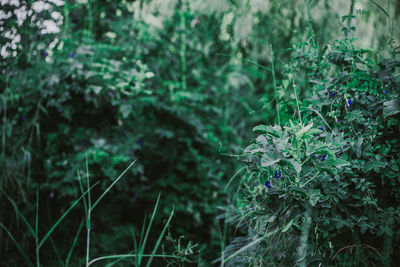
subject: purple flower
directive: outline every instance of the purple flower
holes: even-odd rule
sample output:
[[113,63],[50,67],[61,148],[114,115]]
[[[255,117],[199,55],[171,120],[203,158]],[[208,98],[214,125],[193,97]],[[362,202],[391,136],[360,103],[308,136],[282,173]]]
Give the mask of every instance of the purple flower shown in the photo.
[[337,93],[335,93],[331,91],[329,91],[329,95],[333,97],[336,96]]
[[275,174],[275,178],[280,178],[281,176],[281,172],[280,170],[278,174],[278,172],[276,169]]
[[321,129],[319,130],[324,131],[325,128],[323,126],[319,128]]
[[387,94],[388,94],[388,90],[384,90],[384,93]]
[[348,99],[347,102],[349,106],[350,108],[352,104],[353,103],[351,99]]
[[269,189],[271,187],[270,182],[271,181],[266,181],[264,185]]
[[44,51],[43,54],[46,58],[48,56],[48,52],[46,51]]
[[327,155],[325,154],[322,159],[322,161],[325,161],[327,159]]
[[310,155],[311,158],[315,158],[315,155],[313,154]]
[[50,198],[53,199],[54,197],[54,192],[51,192],[50,194]]
[[75,58],[75,53],[71,53],[70,56],[71,58]]

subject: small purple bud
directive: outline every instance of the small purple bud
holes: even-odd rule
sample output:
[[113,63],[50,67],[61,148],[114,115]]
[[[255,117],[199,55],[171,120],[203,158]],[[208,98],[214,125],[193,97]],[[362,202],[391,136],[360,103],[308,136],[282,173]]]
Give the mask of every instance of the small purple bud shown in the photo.
[[43,54],[46,58],[48,56],[48,52],[46,51],[44,51]]
[[136,142],[136,144],[140,144],[139,145],[143,142],[139,139],[137,139]]
[[387,94],[388,94],[388,90],[384,90],[384,93]]
[[327,159],[327,155],[325,154],[322,159],[322,161],[325,161]]
[[351,106],[353,102],[352,101],[351,99],[348,99],[347,104],[348,102],[349,108]]
[[321,129],[319,130],[324,131],[325,128],[323,126],[319,128]]
[[337,93],[335,93],[331,91],[329,91],[330,96],[334,97]]
[[270,182],[271,181],[266,181],[264,185],[269,189],[271,187]]
[[311,158],[315,158],[315,155],[313,154],[310,155]]
[[51,192],[50,194],[50,198],[53,199],[54,197],[54,192]]
[[280,170],[278,174],[278,172],[276,169],[275,174],[275,178],[280,178],[281,176],[281,172]]
[[70,56],[71,58],[75,58],[75,53],[71,53]]

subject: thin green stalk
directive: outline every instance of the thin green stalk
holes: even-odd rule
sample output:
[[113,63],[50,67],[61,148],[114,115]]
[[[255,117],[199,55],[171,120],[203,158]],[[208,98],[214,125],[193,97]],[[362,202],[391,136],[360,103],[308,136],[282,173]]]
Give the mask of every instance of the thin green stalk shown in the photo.
[[80,201],[88,192],[90,190],[99,184],[97,182],[93,185],[76,200],[75,201],[63,214],[51,228],[42,239],[39,244],[39,249],[55,229],[68,214],[72,209],[72,208],[76,206]]
[[174,213],[174,209],[172,210],[167,222],[164,227],[157,240],[152,252],[148,261],[146,267],[150,267],[153,259],[153,257],[155,257],[157,250],[161,242],[163,237],[164,237],[165,232],[167,229],[169,225]]
[[6,139],[6,135],[7,117],[7,101],[4,95],[2,96],[3,100],[3,125],[2,142],[2,155],[4,158],[5,153]]
[[63,26],[63,32],[62,34],[65,38],[67,33],[67,32],[69,28],[69,5],[68,1],[70,0],[65,0],[64,3],[63,15],[64,19]]
[[305,186],[310,182],[317,177],[320,172],[318,171],[315,175],[299,187],[304,187]]
[[280,121],[279,102],[279,97],[277,94],[276,76],[275,75],[274,57],[274,53],[273,49],[272,44],[270,44],[271,58],[272,75],[273,79],[274,93],[274,97],[276,100],[276,112],[278,120],[278,124],[279,126],[281,125]]
[[68,253],[67,257],[65,261],[65,266],[67,267],[69,264],[70,259],[72,255],[74,249],[77,243],[78,238],[84,224],[84,220],[82,220],[80,224],[77,232],[74,239],[71,247]]
[[88,16],[88,29],[89,37],[93,37],[93,19],[92,4],[92,0],[88,0],[87,4]]
[[[87,221],[86,227],[87,229],[86,250],[86,266],[89,266],[89,260],[90,254],[89,256],[90,248],[90,240],[91,222],[91,198],[90,189],[87,196],[88,198],[88,202]],[[87,188],[90,188],[89,174],[88,167],[88,160],[86,155],[86,176]]]
[[187,89],[187,84],[186,73],[187,69],[186,64],[186,30],[185,11],[185,7],[184,0],[182,0],[181,5],[180,17],[181,39],[180,37],[181,43],[180,53],[181,65],[181,69],[182,85],[182,89],[185,90]]
[[0,221],[0,227],[3,228],[4,232],[5,230],[6,232],[11,239],[14,244],[15,244],[17,248],[21,253],[22,255],[29,265],[30,266],[34,266],[34,265],[31,261],[28,256],[23,249],[19,244],[11,233],[6,226],[4,226]]
[[50,242],[53,249],[55,253],[56,257],[60,264],[60,266],[63,266],[63,262],[60,255],[56,245],[55,244],[53,240],[53,238],[49,237]]
[[[351,0],[350,8],[348,17],[347,18],[347,28],[350,29],[352,20],[352,17],[354,13],[354,10],[355,0]],[[346,31],[345,33],[345,37],[348,38],[348,33],[351,31]]]
[[294,80],[294,76],[292,73],[291,76],[292,84],[296,100],[297,109],[300,122],[302,125],[302,121],[301,114],[299,106],[299,101],[297,93],[296,84]]
[[150,230],[151,226],[155,216],[158,206],[161,194],[159,194],[157,199],[156,204],[149,222],[149,224],[147,228],[146,233],[143,240],[143,244],[142,245],[140,250],[139,248],[139,257],[140,255],[139,262],[139,266],[141,262],[141,258],[143,254],[146,244],[147,240]]
[[[132,254],[119,254],[115,255],[111,255],[99,257],[94,259],[89,262],[89,266],[94,263],[103,260],[113,259],[124,258],[135,258],[139,256],[140,255]],[[150,254],[143,254],[142,257],[151,257],[168,258],[172,258],[179,259],[185,261],[189,261],[185,258],[173,255],[168,255],[158,254],[154,255]]]
[[39,186],[37,186],[36,208],[35,225],[35,237],[36,255],[36,266],[39,267],[40,267],[40,263],[39,252],[40,248],[39,245],[38,228],[39,209]]

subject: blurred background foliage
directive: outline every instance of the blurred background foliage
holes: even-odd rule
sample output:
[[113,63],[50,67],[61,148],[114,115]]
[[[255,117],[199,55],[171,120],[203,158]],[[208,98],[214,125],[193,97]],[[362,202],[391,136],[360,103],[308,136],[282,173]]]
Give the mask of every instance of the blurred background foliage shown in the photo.
[[[40,186],[40,232],[45,231],[80,194],[77,171],[84,175],[86,158],[88,159],[91,182],[101,182],[92,194],[99,195],[134,159],[138,159],[135,165],[117,185],[101,205],[101,211],[93,215],[93,234],[92,253],[96,256],[130,249],[130,226],[139,233],[144,215],[150,213],[158,194],[162,192],[162,208],[154,223],[160,229],[174,205],[175,213],[171,228],[171,236],[182,236],[198,244],[196,261],[205,266],[220,255],[224,206],[233,205],[224,188],[230,177],[241,167],[238,156],[254,136],[250,129],[259,123],[270,124],[276,122],[274,83],[282,105],[283,119],[294,115],[294,95],[283,87],[284,63],[290,61],[294,44],[307,40],[306,31],[310,22],[321,48],[342,36],[345,25],[341,18],[349,12],[351,1],[237,0],[162,0],[142,1],[80,0],[72,1],[50,0],[46,1],[2,0],[0,11],[0,49],[1,137],[0,178],[1,199],[0,220],[28,250],[34,250],[34,245],[16,212],[6,200],[5,193],[13,199],[28,218],[34,218],[36,186]],[[356,44],[376,52],[386,53],[390,36],[399,36],[399,24],[400,5],[398,1],[363,1],[355,1],[355,19],[351,21],[356,29]],[[46,266],[57,266],[57,255],[65,256],[69,249],[62,244],[71,243],[84,212],[77,208],[54,234],[53,241],[42,248],[42,263]],[[5,232],[0,232],[0,259],[5,266],[22,266],[17,251]],[[74,264],[82,263],[85,237],[81,237],[75,253]],[[275,71],[274,75],[260,68],[257,63]],[[299,79],[300,86],[306,79]]]

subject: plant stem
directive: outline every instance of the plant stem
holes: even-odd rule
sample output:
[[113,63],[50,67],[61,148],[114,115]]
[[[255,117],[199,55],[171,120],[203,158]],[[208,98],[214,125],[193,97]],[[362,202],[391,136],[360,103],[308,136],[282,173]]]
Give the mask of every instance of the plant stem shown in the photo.
[[276,100],[276,111],[278,120],[278,124],[279,126],[281,125],[280,121],[279,104],[279,98],[277,94],[276,78],[275,74],[274,59],[274,52],[272,46],[272,44],[270,44],[271,58],[272,75],[273,79],[274,91],[274,97]]
[[40,267],[40,261],[39,252],[40,248],[39,243],[38,230],[38,226],[39,208],[39,186],[37,186],[37,193],[36,206],[35,231],[35,236],[36,254],[36,266],[39,267]]
[[65,37],[69,27],[69,5],[68,1],[70,0],[65,0],[64,5],[64,13],[63,11],[64,15],[63,13],[64,18],[63,29],[63,34],[62,32],[63,37]]
[[300,122],[302,124],[301,112],[300,111],[299,105],[299,101],[297,93],[296,84],[294,80],[294,76],[292,73],[291,77],[292,81],[292,85],[293,87],[296,100],[297,109]]
[[89,177],[88,164],[88,160],[86,155],[86,170],[87,176],[86,174],[87,186],[88,190],[89,188],[88,195],[88,203],[87,222],[86,226],[87,230],[86,251],[86,267],[90,266],[89,265],[89,261],[90,253],[89,255],[90,249],[90,241],[91,223],[91,201],[90,184]]
[[304,212],[304,216],[303,218],[301,235],[300,239],[300,243],[297,251],[297,255],[298,259],[297,260],[298,266],[302,267],[306,267],[308,266],[306,256],[307,258],[308,242],[309,233],[312,221],[311,218],[311,209],[307,202],[306,211]]
[[182,89],[185,90],[187,89],[186,70],[186,30],[185,15],[185,11],[186,7],[183,0],[181,2],[180,22],[181,38],[180,58],[181,62],[181,67]]

